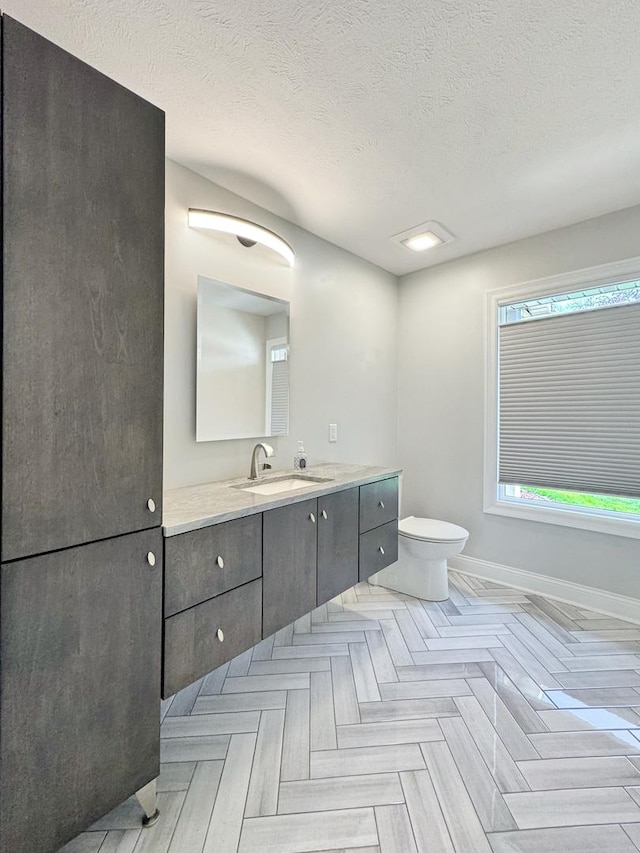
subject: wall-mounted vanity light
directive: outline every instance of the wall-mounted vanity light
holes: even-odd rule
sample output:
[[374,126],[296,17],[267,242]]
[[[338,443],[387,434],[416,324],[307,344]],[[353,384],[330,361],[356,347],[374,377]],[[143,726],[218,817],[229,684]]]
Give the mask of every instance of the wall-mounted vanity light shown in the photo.
[[255,223],[224,213],[206,210],[190,208],[188,212],[188,223],[190,227],[201,229],[213,230],[234,235],[243,246],[250,247],[258,243],[267,247],[277,253],[286,260],[289,266],[294,266],[295,255],[291,246],[275,233]]

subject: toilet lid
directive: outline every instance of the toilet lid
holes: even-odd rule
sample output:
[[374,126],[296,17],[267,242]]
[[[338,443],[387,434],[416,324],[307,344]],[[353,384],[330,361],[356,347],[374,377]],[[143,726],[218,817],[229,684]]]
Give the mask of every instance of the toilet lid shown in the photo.
[[399,521],[398,528],[400,534],[416,539],[428,541],[455,541],[468,538],[469,532],[464,528],[455,524],[434,519],[410,516]]

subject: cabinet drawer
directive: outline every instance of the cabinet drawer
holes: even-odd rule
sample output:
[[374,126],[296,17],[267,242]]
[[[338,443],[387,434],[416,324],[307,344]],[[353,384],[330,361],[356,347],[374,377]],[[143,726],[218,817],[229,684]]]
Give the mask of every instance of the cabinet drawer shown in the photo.
[[360,533],[365,532],[388,522],[398,517],[398,478],[394,477],[368,484],[360,487]]
[[[256,580],[225,593],[165,620],[163,690],[164,699],[261,641],[262,623],[262,580]],[[223,632],[223,640],[218,637],[218,630]]]
[[359,566],[359,580],[362,581],[394,562],[398,560],[398,523],[396,519],[379,527],[360,535]]
[[262,515],[252,515],[165,539],[165,618],[260,577],[262,573]]

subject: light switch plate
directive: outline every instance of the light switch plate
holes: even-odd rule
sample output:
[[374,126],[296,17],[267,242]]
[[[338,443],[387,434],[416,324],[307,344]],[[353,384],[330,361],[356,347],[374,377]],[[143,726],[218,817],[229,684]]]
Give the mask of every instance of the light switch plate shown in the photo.
[[337,442],[338,438],[338,429],[337,424],[329,424],[329,442],[333,443]]

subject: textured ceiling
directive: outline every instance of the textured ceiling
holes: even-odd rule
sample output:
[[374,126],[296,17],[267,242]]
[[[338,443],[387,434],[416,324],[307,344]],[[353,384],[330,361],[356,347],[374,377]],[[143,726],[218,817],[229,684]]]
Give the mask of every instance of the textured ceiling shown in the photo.
[[[171,158],[330,241],[399,274],[471,252],[640,203],[640,2],[631,0],[258,0],[3,0],[3,10],[162,107],[167,112],[167,153]],[[439,221],[458,238],[452,244],[418,255],[388,240],[390,236],[427,220]]]

